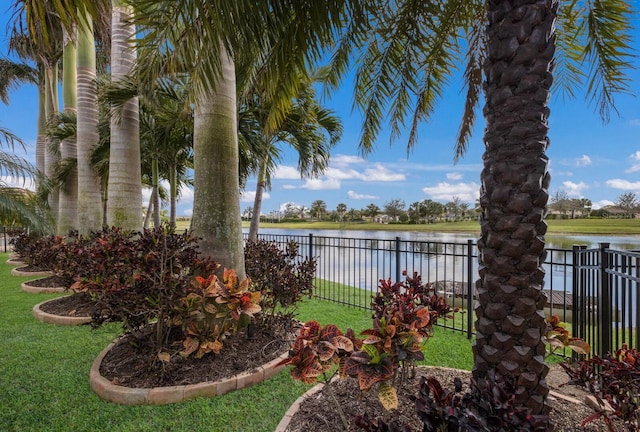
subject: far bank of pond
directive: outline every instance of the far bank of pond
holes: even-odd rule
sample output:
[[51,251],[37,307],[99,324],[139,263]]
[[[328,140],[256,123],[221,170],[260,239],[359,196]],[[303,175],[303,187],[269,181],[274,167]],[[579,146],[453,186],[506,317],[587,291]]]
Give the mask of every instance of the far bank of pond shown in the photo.
[[[261,228],[308,230],[338,230],[361,231],[391,231],[414,232],[435,232],[454,233],[463,232],[472,235],[479,236],[479,225],[477,221],[443,222],[432,224],[383,224],[367,222],[330,222],[326,221],[310,222],[261,223]],[[630,235],[640,235],[640,219],[551,219],[547,221],[549,235],[567,235],[576,234],[625,236]],[[248,228],[248,221],[243,225]]]
[[[311,234],[315,236],[327,237],[377,239],[379,240],[399,238],[403,240],[440,242],[445,243],[465,243],[469,240],[477,241],[479,234],[474,232],[446,232],[399,230],[356,230],[349,227],[342,229],[321,229],[303,228],[293,224],[294,228],[284,228],[277,224],[261,225],[259,233],[264,234],[305,236]],[[587,234],[547,234],[546,239],[546,247],[553,249],[571,249],[573,245],[585,245],[590,248],[597,247],[601,243],[609,243],[611,249],[632,250],[640,250],[640,235]],[[248,233],[248,228],[244,227],[243,231]]]

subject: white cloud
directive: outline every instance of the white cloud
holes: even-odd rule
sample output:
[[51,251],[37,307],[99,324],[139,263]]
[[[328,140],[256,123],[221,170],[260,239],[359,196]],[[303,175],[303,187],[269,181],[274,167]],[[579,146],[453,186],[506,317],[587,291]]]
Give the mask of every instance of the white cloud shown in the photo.
[[325,177],[342,180],[353,179],[357,179],[364,180],[364,176],[359,172],[353,169],[342,169],[329,167],[325,171]]
[[463,176],[461,173],[456,172],[446,173],[446,178],[449,180],[451,180],[455,181],[460,180],[464,177]]
[[585,183],[581,181],[582,182],[577,183],[569,181],[565,181],[561,184],[563,185],[563,189],[566,191],[569,196],[574,196],[578,197],[582,196],[582,191],[583,189],[587,189],[588,187]]
[[339,154],[331,157],[330,161],[332,165],[343,166],[352,164],[356,164],[365,163],[366,161],[362,158],[358,156],[353,155],[349,155]]
[[327,180],[319,179],[310,179],[305,182],[306,183],[300,187],[304,189],[315,190],[331,190],[340,189],[340,181],[336,179],[325,179]]
[[445,182],[440,182],[436,187],[426,187],[422,189],[423,193],[432,199],[450,201],[456,196],[460,198],[464,202],[473,203],[478,198],[480,186],[474,182],[453,184]]
[[640,119],[633,119],[629,121],[629,124],[632,126],[640,126]]
[[365,170],[363,181],[382,181],[386,182],[395,181],[403,181],[406,179],[406,175],[401,173],[396,173],[392,172],[380,163],[376,163],[373,168],[369,168]]
[[300,179],[301,177],[299,171],[295,167],[284,165],[280,165],[276,167],[275,171],[272,176],[272,178],[277,179],[289,179],[287,180]]
[[188,208],[183,211],[183,216],[190,217],[192,217],[193,213],[193,209],[192,208]]
[[350,190],[347,193],[348,197],[352,199],[360,200],[367,199],[367,200],[372,199],[379,199],[379,197],[377,196],[366,194],[360,194],[354,191]]
[[[241,194],[240,201],[246,203],[253,203],[255,200],[256,191],[242,191]],[[270,199],[270,194],[267,192],[263,192],[263,201],[266,200]]]
[[[637,172],[640,171],[640,163],[634,163],[631,167],[624,171],[627,173]],[[640,162],[640,151],[637,151],[630,155],[630,159],[635,162]]]
[[590,157],[586,155],[583,155],[575,161],[577,162],[575,163],[577,167],[581,167],[590,166],[592,163],[592,161]]
[[628,180],[620,179],[613,179],[611,180],[607,180],[606,183],[607,186],[615,189],[630,190],[636,190],[640,191],[640,181],[636,182],[629,182]]
[[599,200],[601,201],[593,202],[592,205],[592,209],[596,210],[610,205],[614,205],[614,202],[613,202],[609,200]]
[[281,188],[285,190],[291,190],[296,189],[298,188],[294,185],[286,184],[287,185],[283,185]]

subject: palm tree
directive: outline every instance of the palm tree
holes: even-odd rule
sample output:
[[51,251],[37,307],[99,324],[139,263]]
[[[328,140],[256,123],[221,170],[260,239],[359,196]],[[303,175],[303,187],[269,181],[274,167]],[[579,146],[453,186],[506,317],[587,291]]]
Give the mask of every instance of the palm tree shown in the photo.
[[313,85],[327,75],[325,70],[320,69],[304,80],[299,92],[295,97],[289,110],[278,127],[267,132],[266,124],[270,111],[270,105],[262,100],[257,92],[245,102],[244,108],[253,112],[261,131],[260,145],[267,149],[265,157],[260,163],[252,217],[250,226],[249,235],[250,240],[257,240],[261,211],[263,191],[269,187],[271,173],[279,156],[279,152],[276,146],[277,142],[286,142],[298,152],[298,169],[302,177],[314,177],[322,173],[328,164],[330,150],[338,141],[342,132],[342,126],[340,121],[331,110],[324,108],[318,103],[315,90]]
[[98,122],[98,104],[96,74],[96,53],[93,20],[87,9],[86,5],[81,5],[77,8],[82,17],[77,24],[78,28],[78,34],[77,48],[78,52],[77,63],[77,174],[78,178],[77,197],[77,227],[80,232],[86,234],[98,230],[102,227],[101,194],[101,185],[99,176],[93,168],[91,162],[92,149],[96,147],[99,141]]
[[346,215],[347,209],[347,205],[343,203],[339,203],[336,208],[336,211],[340,220],[343,220],[345,213]]
[[[109,225],[116,226],[129,230],[142,230],[142,192],[138,97],[133,97],[125,102],[120,110],[111,120],[111,135],[109,169],[109,178],[107,195],[107,221]],[[132,43],[136,33],[135,25],[131,23],[133,8],[127,5],[121,0],[112,0],[112,23],[111,78],[114,83],[119,83],[128,79],[133,72],[137,55]]]
[[[42,71],[39,90],[40,100],[38,122],[38,138],[36,144],[36,167],[46,176],[40,176],[41,180],[45,181],[47,176],[52,174],[57,160],[57,152],[48,151],[50,147],[45,141],[45,126],[48,120],[56,116],[59,110],[58,105],[58,73],[57,64],[62,54],[62,28],[60,18],[51,2],[16,0],[12,6],[13,10],[12,14],[13,28],[10,49],[23,59],[34,59],[38,69]],[[58,203],[57,190],[47,190],[50,205],[53,215],[57,217]]]
[[319,221],[322,220],[322,216],[327,212],[327,208],[326,203],[322,200],[316,200],[312,202],[310,212],[312,217],[316,216]]
[[[75,33],[70,34],[63,29],[63,83],[62,88],[64,113],[76,115],[77,93],[77,74],[76,61],[77,53]],[[75,162],[69,169],[64,186],[59,189],[59,206],[57,218],[57,232],[62,235],[77,228],[78,173]],[[76,134],[63,140],[60,144],[60,157],[62,161],[77,160],[77,149]]]
[[[608,117],[615,93],[628,91],[628,83],[622,72],[629,67],[631,8],[627,2],[614,0],[603,2],[565,2],[559,10],[556,0],[496,1],[451,0],[444,2],[395,2],[395,8],[385,8],[386,2],[368,2],[353,13],[335,56],[336,71],[344,71],[352,57],[359,60],[356,98],[365,115],[361,146],[364,152],[369,150],[379,131],[388,105],[392,139],[397,138],[404,124],[409,123],[408,149],[416,143],[419,123],[429,118],[447,80],[455,70],[464,46],[467,63],[464,74],[467,88],[467,100],[457,143],[456,159],[465,152],[483,87],[485,96],[484,170],[481,175],[480,203],[482,207],[478,295],[473,378],[481,387],[493,376],[511,376],[516,384],[515,404],[537,414],[548,413],[546,375],[549,367],[544,363],[545,333],[543,278],[545,215],[550,179],[547,168],[549,96],[554,75],[572,92],[585,78],[604,119]],[[353,55],[353,46],[362,48],[362,55]],[[582,61],[589,66],[587,74],[582,72]]]
[[249,63],[253,69],[242,75],[249,78],[251,85],[241,85],[239,89],[260,88],[273,107],[268,119],[268,129],[275,128],[291,103],[291,98],[299,92],[296,78],[319,58],[323,47],[342,18],[339,13],[344,1],[326,1],[314,6],[307,2],[271,0],[260,2],[241,0],[223,3],[194,0],[139,0],[134,2],[138,12],[137,18],[146,46],[154,46],[156,51],[166,53],[162,58],[152,53],[143,62],[141,72],[159,75],[161,71],[184,72],[186,64],[193,83],[195,111],[194,158],[194,206],[191,227],[194,234],[202,238],[200,251],[205,255],[213,257],[224,266],[235,268],[239,277],[244,277],[244,258],[240,208],[236,86],[236,61],[240,60],[238,53],[257,56]]
[[[30,180],[34,184],[38,181],[39,175],[35,167],[25,160],[15,155],[14,151],[16,144],[24,149],[24,145],[19,138],[7,129],[0,127],[0,146],[9,148],[11,152],[0,151],[0,189],[0,218],[3,223],[18,223],[37,232],[45,232],[51,230],[51,222],[48,211],[39,199],[36,194],[24,187]],[[22,188],[9,184],[3,179],[11,179],[17,183],[22,182]]]

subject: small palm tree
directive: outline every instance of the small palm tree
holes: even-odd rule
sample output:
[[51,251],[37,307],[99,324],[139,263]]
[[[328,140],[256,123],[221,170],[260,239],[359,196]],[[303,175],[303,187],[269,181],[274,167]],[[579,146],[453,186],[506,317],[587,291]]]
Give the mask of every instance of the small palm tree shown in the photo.
[[251,97],[247,98],[241,108],[250,111],[257,124],[261,133],[257,145],[261,146],[265,155],[259,164],[258,178],[249,235],[249,240],[257,240],[261,210],[263,191],[270,187],[270,178],[276,162],[280,157],[280,152],[276,144],[282,142],[289,144],[298,153],[298,168],[302,177],[314,177],[322,173],[328,165],[330,150],[338,141],[342,133],[342,124],[332,111],[321,106],[317,100],[314,84],[326,77],[326,69],[319,69],[306,79],[304,79],[298,94],[293,100],[290,108],[277,128],[267,129],[267,120],[270,114],[271,107],[269,103],[262,100],[258,92],[254,92]]

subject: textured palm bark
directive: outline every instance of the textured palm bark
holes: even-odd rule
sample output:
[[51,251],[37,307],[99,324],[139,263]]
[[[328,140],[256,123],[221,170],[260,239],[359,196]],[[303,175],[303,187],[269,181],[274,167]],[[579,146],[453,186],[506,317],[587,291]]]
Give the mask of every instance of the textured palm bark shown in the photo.
[[267,164],[265,159],[261,164],[256,189],[256,194],[254,199],[254,203],[249,233],[249,240],[257,241],[260,221],[261,209],[263,198],[263,193],[266,186]]
[[[138,97],[131,99],[124,104],[120,112],[111,118],[111,134],[107,207],[107,223],[111,226],[117,226],[127,230],[142,230],[142,202],[141,163],[139,131],[139,118]],[[112,81],[116,82],[130,75],[136,62],[136,51],[129,42],[135,38],[135,26],[129,22],[131,7],[122,5],[120,0],[114,0],[112,14],[112,44],[111,71]]]
[[548,413],[546,376],[549,370],[545,362],[545,318],[543,310],[547,299],[543,291],[546,224],[544,220],[550,180],[546,150],[548,146],[548,102],[552,80],[552,63],[555,47],[554,26],[558,2],[550,0],[488,1],[486,81],[486,105],[484,109],[486,120],[484,165],[480,201],[483,211],[481,221],[480,257],[476,329],[477,335],[473,349],[475,362],[473,374],[479,384],[492,375],[513,377],[517,386],[516,403],[530,408],[534,414]]
[[78,32],[77,83],[77,156],[78,178],[78,192],[77,227],[80,233],[86,234],[99,230],[102,226],[102,209],[100,179],[91,166],[90,155],[93,147],[97,145],[99,140],[98,127],[98,108],[96,78],[96,55],[91,17],[86,16],[86,22],[79,23]]
[[44,83],[42,80],[38,87],[38,109],[37,128],[36,151],[36,168],[43,176],[45,172],[45,154],[46,138],[45,134],[46,130],[46,101]]
[[239,174],[239,151],[237,137],[237,118],[235,68],[233,61],[222,47],[221,50],[221,72],[213,90],[200,92],[196,100],[194,124],[194,201],[191,228],[194,234],[202,239],[199,244],[201,253],[212,258],[226,268],[234,268],[240,278],[244,278],[245,272],[242,227],[240,209]]
[[[66,234],[71,230],[76,228],[77,224],[78,171],[76,165],[69,172],[62,186],[59,191],[59,210],[57,222],[57,230],[58,234]],[[62,89],[63,97],[63,107],[65,113],[75,113],[77,102],[77,75],[76,62],[77,49],[75,40],[75,35],[70,35],[64,30],[63,67],[63,85]],[[61,142],[60,147],[61,158],[64,162],[70,159],[77,159],[77,150],[76,137],[72,136],[65,139]]]
[[[57,67],[45,69],[45,115],[47,122],[59,113],[58,98],[58,89],[57,85],[58,79]],[[56,165],[59,160],[59,154],[50,150],[51,141],[45,137],[44,162],[44,173],[47,179],[52,178]],[[58,198],[59,192],[57,188],[53,188],[49,193],[48,198],[48,203],[54,222],[58,215]]]

